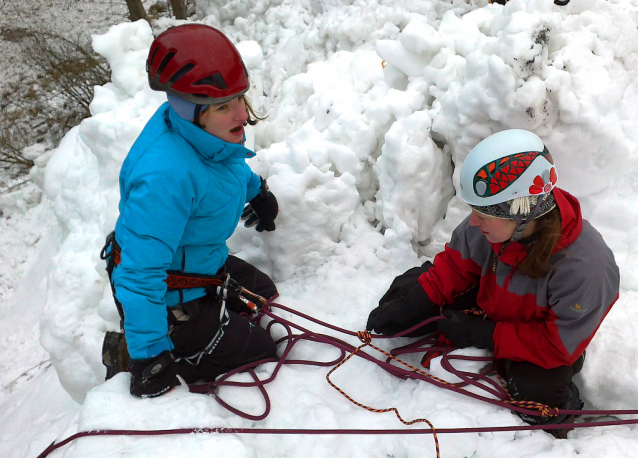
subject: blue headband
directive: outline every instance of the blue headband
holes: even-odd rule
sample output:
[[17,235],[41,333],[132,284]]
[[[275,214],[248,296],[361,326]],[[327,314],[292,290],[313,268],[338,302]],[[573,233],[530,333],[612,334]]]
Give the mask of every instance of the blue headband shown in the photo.
[[[197,104],[188,101],[176,95],[171,93],[167,93],[167,98],[169,103],[176,113],[183,119],[188,121],[192,121],[195,116],[195,112]],[[206,107],[207,105],[202,106]]]

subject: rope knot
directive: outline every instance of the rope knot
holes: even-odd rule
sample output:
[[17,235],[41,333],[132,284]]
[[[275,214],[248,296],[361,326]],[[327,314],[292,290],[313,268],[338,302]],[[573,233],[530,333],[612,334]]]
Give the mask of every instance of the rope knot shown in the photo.
[[362,343],[366,344],[370,344],[372,340],[372,336],[370,332],[366,330],[364,331],[359,331],[357,332],[357,336]]
[[557,408],[552,408],[547,406],[543,406],[540,410],[541,417],[545,419],[545,418],[558,416],[559,414],[559,409]]

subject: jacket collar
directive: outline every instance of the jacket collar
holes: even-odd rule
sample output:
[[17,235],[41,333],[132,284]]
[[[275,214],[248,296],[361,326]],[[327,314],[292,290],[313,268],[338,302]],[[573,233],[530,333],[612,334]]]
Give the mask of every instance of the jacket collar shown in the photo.
[[166,102],[161,108],[163,109],[166,121],[169,128],[177,133],[186,140],[203,159],[213,162],[221,162],[229,158],[248,158],[253,157],[255,153],[246,148],[241,144],[230,143],[222,140],[210,134],[194,124],[179,117],[172,107]]

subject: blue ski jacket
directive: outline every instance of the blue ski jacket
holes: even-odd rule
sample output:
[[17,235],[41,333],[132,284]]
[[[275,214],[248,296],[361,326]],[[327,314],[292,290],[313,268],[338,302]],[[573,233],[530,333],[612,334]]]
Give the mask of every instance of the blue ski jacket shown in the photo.
[[119,181],[120,192],[119,215],[115,229],[115,236],[121,250],[120,264],[113,271],[112,279],[116,297],[124,310],[124,327],[130,356],[134,359],[145,359],[154,357],[166,350],[172,350],[173,345],[168,335],[168,309],[207,294],[203,288],[167,292],[166,278],[168,270],[209,275],[215,275],[225,263],[229,252],[225,241],[234,233],[245,204],[260,192],[260,177],[252,172],[244,160],[256,154],[242,145],[225,142],[178,116],[169,104],[165,102],[153,115],[133,145],[122,166]]

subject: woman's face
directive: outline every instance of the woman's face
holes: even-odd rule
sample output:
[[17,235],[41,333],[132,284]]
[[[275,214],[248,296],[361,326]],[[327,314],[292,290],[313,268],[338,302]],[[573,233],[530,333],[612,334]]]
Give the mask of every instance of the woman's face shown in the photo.
[[248,114],[246,108],[243,97],[240,96],[220,105],[210,105],[200,115],[200,126],[207,132],[222,140],[232,143],[240,143],[244,137],[244,125],[248,118]]
[[497,218],[481,214],[472,208],[471,218],[469,222],[471,226],[478,227],[490,243],[502,243],[511,239],[517,227],[517,223],[513,220]]

